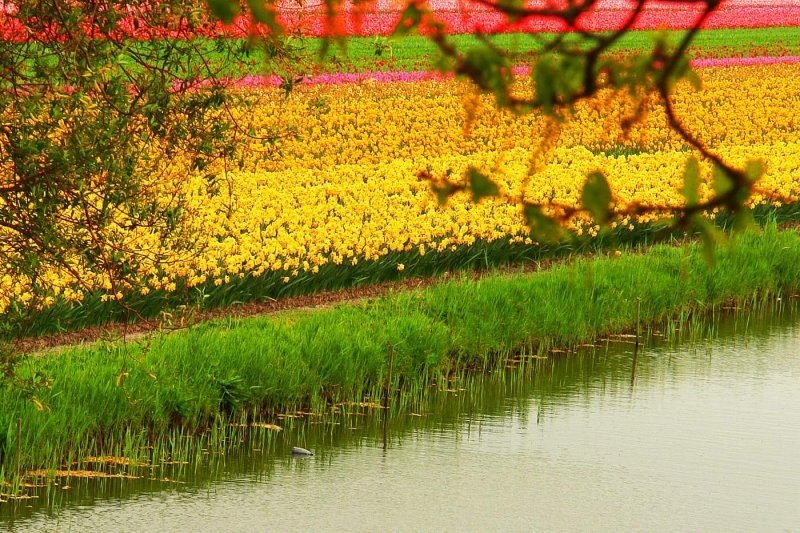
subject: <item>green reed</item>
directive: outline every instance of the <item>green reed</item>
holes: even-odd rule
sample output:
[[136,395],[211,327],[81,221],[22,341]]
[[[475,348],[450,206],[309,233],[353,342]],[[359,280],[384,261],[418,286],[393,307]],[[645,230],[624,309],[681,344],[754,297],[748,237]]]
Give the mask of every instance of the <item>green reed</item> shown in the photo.
[[[323,413],[342,401],[379,402],[387,383],[389,356],[393,358],[390,402],[411,407],[433,389],[441,388],[467,370],[485,371],[516,362],[520,353],[545,355],[554,348],[576,346],[614,333],[635,331],[637,319],[669,336],[684,331],[693,317],[732,305],[757,311],[796,296],[800,283],[800,236],[793,231],[781,232],[771,223],[763,232],[737,235],[728,246],[717,250],[713,267],[706,263],[698,245],[653,247],[642,253],[586,258],[534,274],[499,274],[474,281],[464,277],[424,289],[312,312],[300,311],[267,317],[220,320],[141,342],[70,348],[58,354],[25,357],[15,366],[13,380],[0,384],[0,468],[6,481],[27,470],[71,465],[91,456],[118,454],[140,463],[167,460],[194,463],[206,454],[221,455],[241,439],[231,422],[244,425],[254,419],[274,420],[274,416],[304,408]],[[17,436],[17,419],[23,423]]]

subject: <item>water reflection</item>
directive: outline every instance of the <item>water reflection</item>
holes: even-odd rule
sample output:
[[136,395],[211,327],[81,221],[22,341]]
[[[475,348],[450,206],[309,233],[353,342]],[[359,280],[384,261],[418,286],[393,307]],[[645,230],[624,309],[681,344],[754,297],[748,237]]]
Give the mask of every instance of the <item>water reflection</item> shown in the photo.
[[[757,320],[743,314],[719,322],[708,340],[698,328],[691,343],[664,343],[652,338],[634,359],[631,339],[611,338],[597,342],[598,348],[579,347],[576,354],[509,365],[519,367],[450,383],[391,413],[384,450],[383,420],[378,410],[351,406],[338,415],[285,422],[285,431],[254,430],[247,444],[220,458],[157,470],[139,480],[69,481],[71,488],[53,487],[36,500],[0,506],[0,518],[14,529],[205,530],[497,530],[572,530],[687,529],[790,530],[800,524],[800,463],[795,445],[800,439],[796,408],[800,403],[800,323],[794,309]],[[294,444],[313,450],[316,456],[297,460],[289,452]]]

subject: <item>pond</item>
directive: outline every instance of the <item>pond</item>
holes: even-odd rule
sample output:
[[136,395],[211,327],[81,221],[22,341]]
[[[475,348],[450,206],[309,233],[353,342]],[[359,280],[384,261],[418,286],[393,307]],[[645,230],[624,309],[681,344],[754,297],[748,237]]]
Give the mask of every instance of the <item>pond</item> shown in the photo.
[[[758,317],[739,313],[680,334],[682,342],[651,340],[635,355],[630,338],[618,337],[595,342],[597,347],[581,347],[573,354],[553,354],[489,374],[464,378],[433,390],[416,403],[394,408],[386,426],[379,410],[370,405],[343,407],[339,414],[282,420],[283,431],[254,428],[245,443],[223,455],[135,479],[64,479],[34,499],[0,505],[0,522],[14,530],[205,531],[314,530],[519,530],[564,531],[587,530],[796,530],[800,523],[800,317],[795,308]],[[314,457],[293,458],[290,451],[295,444],[313,450]]]

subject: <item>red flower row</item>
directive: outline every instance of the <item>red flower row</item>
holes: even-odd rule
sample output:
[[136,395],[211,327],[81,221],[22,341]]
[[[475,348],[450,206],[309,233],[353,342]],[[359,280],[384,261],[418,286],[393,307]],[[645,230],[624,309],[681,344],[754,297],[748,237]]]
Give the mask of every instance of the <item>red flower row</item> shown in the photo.
[[[338,35],[388,35],[393,31],[401,17],[405,0],[376,0],[365,5],[362,1],[357,7],[349,0],[342,6],[334,20],[328,20],[323,0],[277,0],[276,7],[280,24],[289,31],[296,31],[309,36]],[[518,32],[555,32],[567,29],[563,22],[556,19],[534,18],[514,23],[509,22],[504,16],[472,0],[430,0],[427,4],[449,33],[454,34],[482,32],[491,33]],[[777,2],[762,0],[727,0],[703,25],[708,28],[800,26],[800,0]],[[199,27],[177,26],[169,28],[146,26],[132,13],[121,18],[117,31],[124,35],[144,39],[226,35],[234,37],[245,36],[254,29],[249,20],[244,17],[237,18],[233,25],[210,24]],[[635,24],[634,29],[681,29],[693,26],[700,15],[702,4],[672,4],[665,2],[650,2]],[[632,8],[628,0],[601,0],[594,9],[580,17],[577,24],[583,30],[614,30],[627,20]],[[31,37],[16,18],[14,4],[0,2],[0,40],[25,40]],[[37,38],[57,38],[57,28],[53,28],[53,35],[36,35]],[[544,0],[528,0],[528,5],[541,5]],[[87,33],[93,33],[92,28],[87,28]]]

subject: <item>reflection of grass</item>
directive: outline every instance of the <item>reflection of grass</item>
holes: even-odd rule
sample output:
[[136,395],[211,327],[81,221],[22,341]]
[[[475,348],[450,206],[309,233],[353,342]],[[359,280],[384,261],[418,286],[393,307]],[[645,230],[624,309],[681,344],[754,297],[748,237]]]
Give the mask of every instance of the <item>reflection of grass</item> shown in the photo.
[[[208,323],[191,330],[129,345],[105,344],[90,348],[75,348],[58,355],[19,360],[12,373],[18,386],[0,389],[0,450],[4,477],[14,470],[18,455],[25,469],[48,468],[83,457],[109,455],[128,458],[153,437],[169,435],[176,426],[189,438],[213,423],[210,439],[220,441],[223,435],[215,421],[232,416],[242,424],[245,417],[284,411],[294,405],[309,405],[320,410],[335,402],[378,398],[387,377],[388,359],[393,358],[393,382],[415,398],[429,385],[460,369],[489,367],[518,351],[582,342],[610,332],[623,330],[636,323],[638,299],[643,322],[661,321],[676,314],[723,304],[731,299],[749,302],[768,296],[797,290],[800,285],[800,236],[793,232],[779,232],[772,226],[760,235],[740,235],[730,247],[718,250],[715,268],[708,267],[698,246],[652,248],[645,253],[583,260],[533,275],[489,277],[477,282],[454,281],[423,290],[317,312],[298,312],[293,315]],[[16,431],[16,420],[23,421],[19,442]],[[193,453],[188,446],[178,460]],[[175,446],[181,444],[181,435],[172,438]]]

